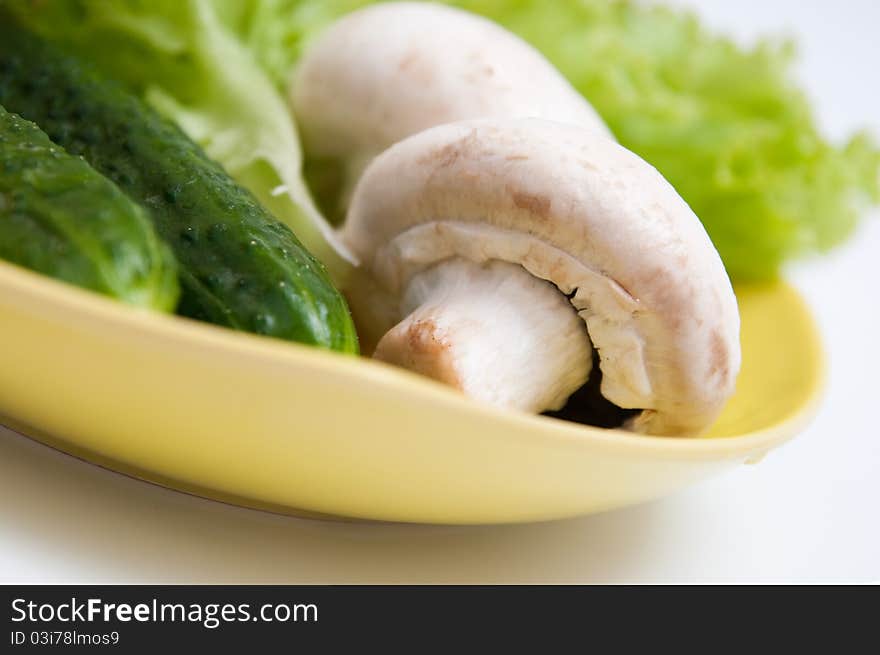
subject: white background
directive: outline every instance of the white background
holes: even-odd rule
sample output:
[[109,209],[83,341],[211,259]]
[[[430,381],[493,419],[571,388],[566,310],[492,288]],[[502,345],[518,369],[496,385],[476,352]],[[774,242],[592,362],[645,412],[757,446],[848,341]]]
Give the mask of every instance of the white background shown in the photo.
[[[471,528],[330,523],[301,520],[226,506],[155,487],[88,465],[0,428],[0,582],[242,582],[265,583],[328,582],[863,582],[880,580],[880,395],[877,382],[880,375],[880,222],[875,212],[851,243],[830,257],[801,264],[788,274],[813,306],[830,352],[830,386],[822,412],[809,430],[757,466],[742,468],[656,503],[580,519],[532,525]],[[868,125],[880,136],[880,43],[880,4],[871,0],[852,1],[788,0],[678,2],[696,6],[711,24],[747,42],[764,31],[793,33],[801,43],[800,76],[814,101],[820,122],[832,138],[840,138],[856,127]]]

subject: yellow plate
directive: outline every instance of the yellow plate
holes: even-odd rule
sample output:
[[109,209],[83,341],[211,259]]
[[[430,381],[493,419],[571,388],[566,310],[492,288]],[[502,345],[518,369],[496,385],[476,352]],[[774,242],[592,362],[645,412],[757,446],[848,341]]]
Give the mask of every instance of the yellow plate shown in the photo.
[[796,292],[784,284],[737,288],[742,318],[743,367],[735,397],[707,437],[696,439],[655,438],[586,427],[550,418],[503,412],[474,403],[439,385],[377,363],[136,310],[0,262],[0,410],[5,422],[48,444],[88,460],[153,482],[222,501],[285,512],[397,521],[457,523],[515,522],[557,518],[599,511],[656,498],[720,470],[757,459],[800,431],[816,410],[824,365],[820,345],[811,317]]

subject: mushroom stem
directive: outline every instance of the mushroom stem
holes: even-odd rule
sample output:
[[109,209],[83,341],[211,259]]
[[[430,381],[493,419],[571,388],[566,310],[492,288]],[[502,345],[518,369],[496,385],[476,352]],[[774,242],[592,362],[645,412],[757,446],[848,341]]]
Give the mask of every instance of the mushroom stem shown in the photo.
[[567,298],[553,284],[533,276],[521,266],[500,261],[478,264],[454,257],[420,273],[411,279],[401,306],[405,318],[382,337],[373,353],[375,358],[406,368],[453,386],[470,396],[499,406],[533,412],[560,409],[571,394],[586,382],[591,368],[591,344],[584,324]]

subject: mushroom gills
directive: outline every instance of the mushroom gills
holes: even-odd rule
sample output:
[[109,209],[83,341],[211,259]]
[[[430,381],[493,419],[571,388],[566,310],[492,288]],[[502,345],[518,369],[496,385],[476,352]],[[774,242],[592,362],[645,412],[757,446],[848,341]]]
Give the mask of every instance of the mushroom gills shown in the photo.
[[478,264],[457,256],[428,268],[412,277],[402,298],[399,314],[406,317],[383,336],[372,357],[441,381],[476,399],[506,408],[534,412],[561,409],[572,394],[587,383],[592,364],[592,348],[586,327],[567,297],[550,282],[534,277],[520,265],[494,260]]

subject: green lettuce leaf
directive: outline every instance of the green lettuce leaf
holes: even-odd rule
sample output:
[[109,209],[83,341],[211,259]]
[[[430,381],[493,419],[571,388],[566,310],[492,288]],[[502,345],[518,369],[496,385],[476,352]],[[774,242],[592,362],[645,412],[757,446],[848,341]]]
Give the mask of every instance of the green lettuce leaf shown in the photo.
[[104,72],[142,93],[151,104],[177,123],[235,178],[251,190],[277,218],[287,222],[306,247],[325,264],[336,281],[341,282],[349,268],[331,231],[313,203],[301,177],[301,151],[296,131],[283,96],[229,26],[244,18],[238,11],[246,8],[246,3],[199,0],[56,0],[47,3],[30,0],[9,0],[8,5],[25,24],[102,68]]
[[[880,201],[880,151],[866,134],[857,134],[839,148],[827,142],[818,131],[806,97],[794,82],[791,67],[794,50],[791,42],[764,40],[748,50],[703,28],[691,13],[625,0],[572,0],[564,3],[541,0],[459,0],[451,3],[491,18],[525,38],[543,52],[599,111],[621,143],[657,167],[685,198],[703,222],[733,279],[748,280],[773,278],[785,261],[816,251],[825,251],[844,240],[852,231],[867,204]],[[225,15],[227,22],[281,89],[287,85],[290,71],[310,39],[336,17],[371,2],[363,0],[245,0]]]
[[[849,236],[867,204],[880,201],[880,151],[866,134],[857,134],[840,147],[831,144],[819,133],[805,95],[792,80],[792,43],[766,40],[747,50],[703,28],[690,13],[628,0],[458,0],[452,3],[500,22],[539,48],[594,105],[622,143],[654,165],[672,182],[702,220],[733,278],[741,280],[773,278],[787,260],[833,247]],[[18,7],[23,19],[102,65],[108,73],[142,90],[151,102],[174,119],[282,219],[287,221],[309,249],[326,263],[339,281],[347,266],[331,245],[333,238],[304,185],[299,145],[284,99],[291,70],[309,41],[333,20],[371,0],[112,0],[7,0]]]

